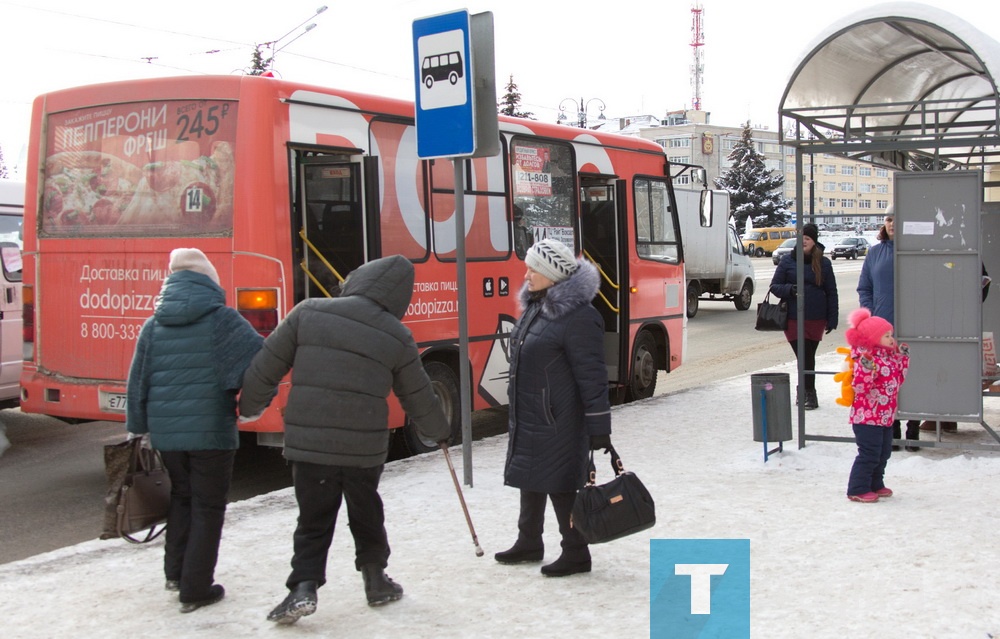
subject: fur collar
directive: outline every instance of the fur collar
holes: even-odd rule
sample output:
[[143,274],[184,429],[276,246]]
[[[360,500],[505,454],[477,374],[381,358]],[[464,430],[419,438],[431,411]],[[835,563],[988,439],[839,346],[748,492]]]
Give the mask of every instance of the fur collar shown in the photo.
[[519,294],[519,301],[522,312],[531,305],[537,303],[541,303],[541,315],[547,319],[554,319],[565,315],[579,307],[590,303],[596,295],[600,286],[600,276],[595,266],[587,260],[577,259],[579,267],[576,272],[567,279],[552,286],[544,291],[542,295],[538,297],[528,291],[527,282],[523,284]]

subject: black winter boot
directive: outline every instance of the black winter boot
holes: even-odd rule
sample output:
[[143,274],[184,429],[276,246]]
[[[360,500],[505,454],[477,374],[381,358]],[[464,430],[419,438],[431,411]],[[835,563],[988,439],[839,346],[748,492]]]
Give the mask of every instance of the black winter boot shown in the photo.
[[313,614],[316,610],[318,598],[317,593],[318,585],[317,581],[304,581],[295,585],[287,597],[275,608],[269,613],[267,620],[283,625],[290,625],[296,623],[299,618]]
[[190,613],[202,607],[215,604],[224,599],[225,591],[222,585],[215,584],[210,587],[208,594],[205,598],[188,601],[181,599],[180,613]]
[[[906,440],[919,440],[919,436],[920,430],[919,426],[920,424],[919,420],[911,420],[907,422],[906,433]],[[920,450],[919,446],[906,445],[905,450],[909,452],[916,452]]]
[[365,564],[361,569],[365,587],[365,591],[369,606],[376,606],[400,599],[403,595],[403,588],[386,575],[381,567],[376,564]]
[[591,571],[591,560],[588,552],[584,554],[576,553],[571,557],[564,553],[553,563],[546,565],[541,568],[541,573],[546,576],[551,577],[562,577]]
[[817,392],[814,388],[813,390],[807,389],[805,393],[804,410],[813,410],[818,408],[818,401]]
[[511,564],[535,562],[543,561],[544,553],[544,546],[534,548],[523,545],[519,539],[511,548],[505,551],[497,552],[495,556],[496,561],[505,564]]

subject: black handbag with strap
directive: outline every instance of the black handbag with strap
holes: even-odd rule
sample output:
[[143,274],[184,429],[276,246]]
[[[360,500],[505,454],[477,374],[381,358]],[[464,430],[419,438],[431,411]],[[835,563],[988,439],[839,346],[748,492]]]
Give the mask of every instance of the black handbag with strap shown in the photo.
[[590,544],[605,543],[650,528],[656,523],[654,502],[648,490],[634,473],[625,470],[620,457],[613,447],[609,447],[612,468],[616,477],[605,484],[596,485],[596,471],[592,450],[590,457],[588,483],[578,491],[571,515],[571,525],[577,529]]
[[755,329],[759,331],[783,331],[786,329],[788,320],[787,316],[788,312],[787,302],[782,300],[777,304],[770,303],[769,298],[771,294],[769,290],[763,301],[758,304]]

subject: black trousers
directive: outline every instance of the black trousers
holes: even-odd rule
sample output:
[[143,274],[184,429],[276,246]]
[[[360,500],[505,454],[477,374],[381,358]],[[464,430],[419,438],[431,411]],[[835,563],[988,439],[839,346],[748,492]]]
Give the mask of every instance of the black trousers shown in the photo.
[[561,536],[562,554],[572,560],[590,559],[588,544],[579,531],[571,526],[571,515],[576,496],[576,492],[550,494],[520,490],[520,511],[518,523],[518,545],[525,548],[543,548],[544,515],[547,499],[552,502]]
[[167,523],[164,566],[166,580],[180,581],[180,599],[184,602],[196,601],[210,596],[210,588],[213,584],[236,450],[206,450],[202,451],[161,451],[161,456],[171,480],[171,500]]
[[303,581],[316,581],[321,586],[326,583],[326,565],[338,514],[342,501],[346,500],[349,527],[355,543],[355,566],[358,571],[366,564],[375,564],[385,569],[390,552],[384,521],[383,503],[378,492],[378,486],[384,466],[360,468],[293,462],[293,475],[295,494],[299,509],[298,523],[293,537],[294,551],[291,563],[292,570],[286,582],[288,589]]

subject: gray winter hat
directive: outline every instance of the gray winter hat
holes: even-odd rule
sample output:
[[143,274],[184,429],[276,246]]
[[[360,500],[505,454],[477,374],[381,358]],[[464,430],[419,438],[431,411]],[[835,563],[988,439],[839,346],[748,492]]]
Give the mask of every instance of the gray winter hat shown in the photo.
[[188,270],[208,276],[217,286],[220,282],[216,269],[207,257],[201,250],[194,248],[177,248],[170,252],[169,269],[171,273],[181,270]]
[[576,257],[571,249],[558,240],[547,238],[535,243],[528,249],[525,260],[528,267],[547,278],[557,283],[569,278],[578,268]]

